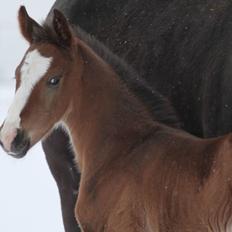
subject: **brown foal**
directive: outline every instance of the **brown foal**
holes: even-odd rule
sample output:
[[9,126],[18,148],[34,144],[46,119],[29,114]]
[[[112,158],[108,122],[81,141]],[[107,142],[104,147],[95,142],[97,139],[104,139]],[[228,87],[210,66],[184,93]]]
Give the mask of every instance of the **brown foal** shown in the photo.
[[29,17],[24,7],[19,9],[19,21],[22,34],[31,45],[16,71],[17,84],[15,98],[0,132],[1,142],[5,150],[11,155],[20,157],[26,154],[27,150],[49,133],[56,125],[62,125],[70,136],[75,153],[76,162],[81,172],[81,182],[75,212],[76,217],[81,226],[82,231],[89,232],[115,231],[120,232],[179,232],[232,231],[232,183],[231,152],[232,148],[230,135],[214,139],[199,139],[180,130],[169,127],[153,120],[148,109],[144,105],[132,92],[122,80],[119,75],[137,75],[132,72],[119,72],[107,62],[107,56],[102,56],[89,45],[89,41],[94,40],[83,33],[76,37],[73,30],[65,18],[59,11],[55,10],[52,26],[41,26]]

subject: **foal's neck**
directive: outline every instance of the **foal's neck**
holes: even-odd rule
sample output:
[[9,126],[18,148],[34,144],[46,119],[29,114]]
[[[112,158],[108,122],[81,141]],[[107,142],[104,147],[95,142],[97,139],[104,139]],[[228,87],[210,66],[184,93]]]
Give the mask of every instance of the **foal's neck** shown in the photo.
[[124,157],[145,137],[150,133],[154,123],[149,114],[143,105],[127,88],[120,80],[120,79],[108,64],[99,57],[86,45],[81,43],[80,50],[80,57],[83,61],[82,82],[77,94],[79,99],[77,104],[77,97],[73,95],[72,108],[67,118],[66,123],[70,130],[73,144],[74,145],[78,162],[82,174],[99,169],[108,162],[116,158]]

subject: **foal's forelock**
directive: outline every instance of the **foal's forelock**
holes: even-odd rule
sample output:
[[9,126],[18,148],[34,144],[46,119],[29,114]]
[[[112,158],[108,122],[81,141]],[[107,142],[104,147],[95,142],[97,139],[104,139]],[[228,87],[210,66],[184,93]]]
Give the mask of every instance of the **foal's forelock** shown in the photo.
[[36,48],[35,50],[29,51],[26,55],[20,70],[20,85],[15,94],[14,100],[10,107],[2,130],[1,135],[4,136],[4,134],[10,133],[10,130],[14,130],[20,128],[20,124],[21,120],[20,115],[22,111],[26,105],[31,94],[35,86],[44,75],[45,75],[49,68],[52,61],[52,57],[45,57],[41,55],[39,51]]

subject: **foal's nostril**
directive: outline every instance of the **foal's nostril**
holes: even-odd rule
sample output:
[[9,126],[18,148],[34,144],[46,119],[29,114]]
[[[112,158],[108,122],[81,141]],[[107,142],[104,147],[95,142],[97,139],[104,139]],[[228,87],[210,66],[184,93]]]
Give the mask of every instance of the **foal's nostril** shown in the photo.
[[28,149],[30,142],[27,135],[26,134],[23,130],[18,129],[17,132],[17,134],[11,145],[11,151],[17,153],[21,152]]
[[24,134],[23,130],[17,129],[17,134],[12,144],[12,145],[16,146],[16,147],[20,145],[24,138]]

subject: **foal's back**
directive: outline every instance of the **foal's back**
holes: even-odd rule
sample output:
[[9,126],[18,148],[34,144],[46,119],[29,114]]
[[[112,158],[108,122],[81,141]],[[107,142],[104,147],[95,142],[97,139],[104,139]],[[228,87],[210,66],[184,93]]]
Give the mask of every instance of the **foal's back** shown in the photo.
[[138,207],[140,207],[138,218],[143,216],[143,220],[139,219],[146,230],[139,231],[157,231],[168,232],[166,231],[179,232],[228,231],[232,219],[231,214],[232,210],[231,189],[231,185],[232,169],[229,167],[232,162],[231,152],[232,150],[231,135],[216,139],[202,140],[181,131],[161,126],[157,132],[142,145],[138,147],[133,155],[134,159],[131,166],[134,172],[134,183],[131,194],[136,193]]
[[[99,191],[103,193],[111,192],[110,196],[106,196],[109,202],[114,202],[108,215],[107,231],[127,231],[189,232],[219,231],[228,232],[232,221],[231,214],[232,210],[231,189],[231,179],[232,175],[230,165],[232,163],[231,150],[232,150],[231,135],[216,139],[202,140],[180,131],[161,126],[154,134],[141,144],[130,154],[124,157],[124,162],[117,165],[117,169],[114,169],[115,165],[108,169],[108,174],[103,174],[111,177]],[[117,186],[117,191],[110,191],[112,186]]]

